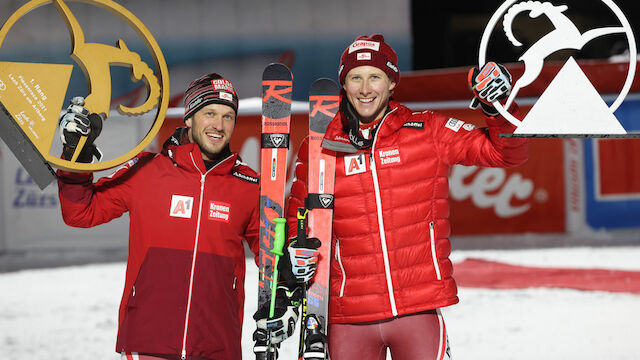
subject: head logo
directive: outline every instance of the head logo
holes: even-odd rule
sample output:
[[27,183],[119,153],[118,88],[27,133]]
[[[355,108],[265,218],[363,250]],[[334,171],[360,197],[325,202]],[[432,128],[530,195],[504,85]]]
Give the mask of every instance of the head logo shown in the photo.
[[501,19],[503,34],[514,47],[521,47],[522,43],[514,35],[513,27],[515,17],[527,15],[531,18],[544,17],[550,22],[554,29],[542,36],[527,49],[522,50],[518,60],[524,62],[524,73],[514,84],[511,92],[504,106],[497,101],[492,104],[503,116],[517,127],[512,136],[527,137],[638,137],[627,133],[613,113],[623,101],[631,86],[635,73],[636,62],[635,55],[630,58],[627,76],[621,91],[610,107],[606,104],[573,57],[568,58],[559,72],[539,98],[523,120],[517,119],[506,110],[516,98],[519,91],[536,80],[542,71],[545,59],[559,51],[569,49],[578,51],[591,41],[600,37],[615,34],[625,36],[630,54],[636,54],[636,45],[630,24],[620,9],[610,0],[600,0],[618,18],[619,26],[603,27],[581,32],[567,15],[568,5],[555,5],[551,2],[507,0],[493,15],[484,31],[479,50],[479,65],[486,64],[488,41]]
[[[146,97],[140,105],[133,107],[120,105],[116,108],[122,115],[139,116],[155,111],[155,119],[149,131],[137,146],[125,153],[109,160],[95,163],[79,163],[74,160],[87,139],[83,137],[72,160],[62,160],[59,153],[50,154],[56,131],[59,115],[64,103],[73,65],[48,63],[46,59],[35,63],[19,62],[0,62],[0,83],[7,84],[1,100],[9,115],[7,121],[13,121],[23,131],[25,140],[32,143],[45,164],[51,164],[58,168],[73,171],[97,171],[115,167],[132,158],[150,144],[162,125],[168,105],[169,97],[168,70],[162,53],[156,41],[142,22],[126,9],[112,0],[31,0],[10,16],[0,30],[0,48],[12,27],[24,17],[32,15],[31,11],[44,5],[52,5],[67,25],[71,46],[71,57],[81,69],[86,78],[88,94],[75,94],[85,97],[84,106],[92,112],[108,117],[112,98],[111,66],[120,66],[128,68],[131,82],[141,84],[146,90]],[[81,2],[110,12],[134,31],[144,44],[155,65],[151,67],[141,59],[139,54],[129,49],[128,44],[136,43],[137,39],[114,38],[115,46],[86,41],[85,33],[72,9],[80,11],[66,3]]]

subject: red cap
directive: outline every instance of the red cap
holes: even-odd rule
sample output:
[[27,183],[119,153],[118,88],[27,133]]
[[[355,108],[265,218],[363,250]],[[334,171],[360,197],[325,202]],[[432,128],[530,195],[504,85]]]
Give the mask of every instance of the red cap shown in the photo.
[[397,64],[398,60],[397,55],[393,49],[385,42],[383,35],[379,34],[374,34],[366,36],[364,35],[358,37],[343,53],[340,60],[340,65],[338,73],[340,84],[344,85],[346,74],[355,67],[368,65],[376,67],[384,71],[395,83],[399,83],[400,74]]

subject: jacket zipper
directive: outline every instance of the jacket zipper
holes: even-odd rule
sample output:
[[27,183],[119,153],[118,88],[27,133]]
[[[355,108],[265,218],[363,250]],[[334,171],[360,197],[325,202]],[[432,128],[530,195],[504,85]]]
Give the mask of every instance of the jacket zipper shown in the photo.
[[441,280],[441,274],[438,262],[436,251],[435,238],[434,223],[432,220],[429,224],[430,236],[430,242],[432,258],[437,280]]
[[394,291],[390,270],[389,257],[388,253],[382,212],[382,208],[380,190],[375,162],[375,146],[377,141],[377,137],[384,121],[389,114],[393,113],[397,109],[393,109],[383,117],[375,134],[372,146],[370,159],[376,204],[377,215],[379,227],[379,231],[383,255],[384,265],[388,291],[393,317],[398,315],[398,313],[395,300]]
[[340,248],[339,241],[337,238],[336,243],[336,249],[335,256],[337,260],[342,273],[342,279],[339,297],[343,297],[344,293],[344,290],[346,282],[346,274],[341,259]]
[[193,289],[193,283],[195,272],[195,268],[198,244],[199,240],[200,228],[202,217],[203,200],[205,179],[206,175],[216,167],[234,155],[231,155],[227,158],[221,161],[203,174],[196,164],[192,153],[190,153],[191,160],[195,168],[197,169],[201,176],[200,183],[199,208],[198,213],[194,247],[193,251],[188,293],[183,335],[181,355],[181,360],[186,360],[186,343],[188,331],[189,317],[192,297]]

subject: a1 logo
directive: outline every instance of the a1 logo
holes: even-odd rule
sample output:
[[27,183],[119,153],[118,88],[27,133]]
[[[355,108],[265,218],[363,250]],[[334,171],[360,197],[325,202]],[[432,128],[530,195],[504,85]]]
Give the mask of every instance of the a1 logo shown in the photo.
[[191,218],[192,214],[193,204],[194,200],[193,197],[182,196],[178,195],[172,195],[171,205],[170,212],[170,216],[174,217],[187,218]]
[[364,152],[359,154],[346,156],[344,157],[345,171],[345,175],[352,175],[365,172],[366,170],[365,156]]

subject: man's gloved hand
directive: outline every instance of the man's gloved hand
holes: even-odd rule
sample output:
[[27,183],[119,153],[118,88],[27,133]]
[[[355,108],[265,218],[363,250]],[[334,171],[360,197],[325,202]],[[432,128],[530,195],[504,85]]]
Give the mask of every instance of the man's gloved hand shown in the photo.
[[60,135],[63,146],[63,157],[67,160],[71,160],[81,136],[87,136],[87,140],[76,162],[91,163],[94,156],[99,162],[102,158],[102,152],[95,146],[94,141],[101,134],[103,123],[103,119],[100,115],[92,113],[84,106],[84,98],[80,97],[74,97],[71,101],[66,113],[60,118]]
[[308,283],[313,277],[317,268],[319,253],[318,249],[321,244],[320,240],[316,238],[306,238],[304,246],[303,246],[294,238],[287,248],[289,260],[291,265],[291,272],[296,279],[297,283]]
[[470,106],[474,109],[481,105],[485,114],[491,116],[495,116],[500,113],[493,107],[492,103],[496,101],[500,101],[508,97],[512,87],[512,78],[510,74],[503,65],[492,62],[487,62],[480,70],[476,67],[470,69],[468,76],[469,85],[475,96]]
[[257,328],[253,336],[255,340],[266,340],[268,332],[271,332],[270,338],[271,344],[278,344],[287,338],[293,335],[295,328],[299,312],[299,307],[302,297],[302,288],[297,286],[291,290],[284,284],[279,284],[276,291],[275,309],[273,318],[269,319],[269,303],[265,303],[262,307],[257,310],[253,317],[256,322]]

